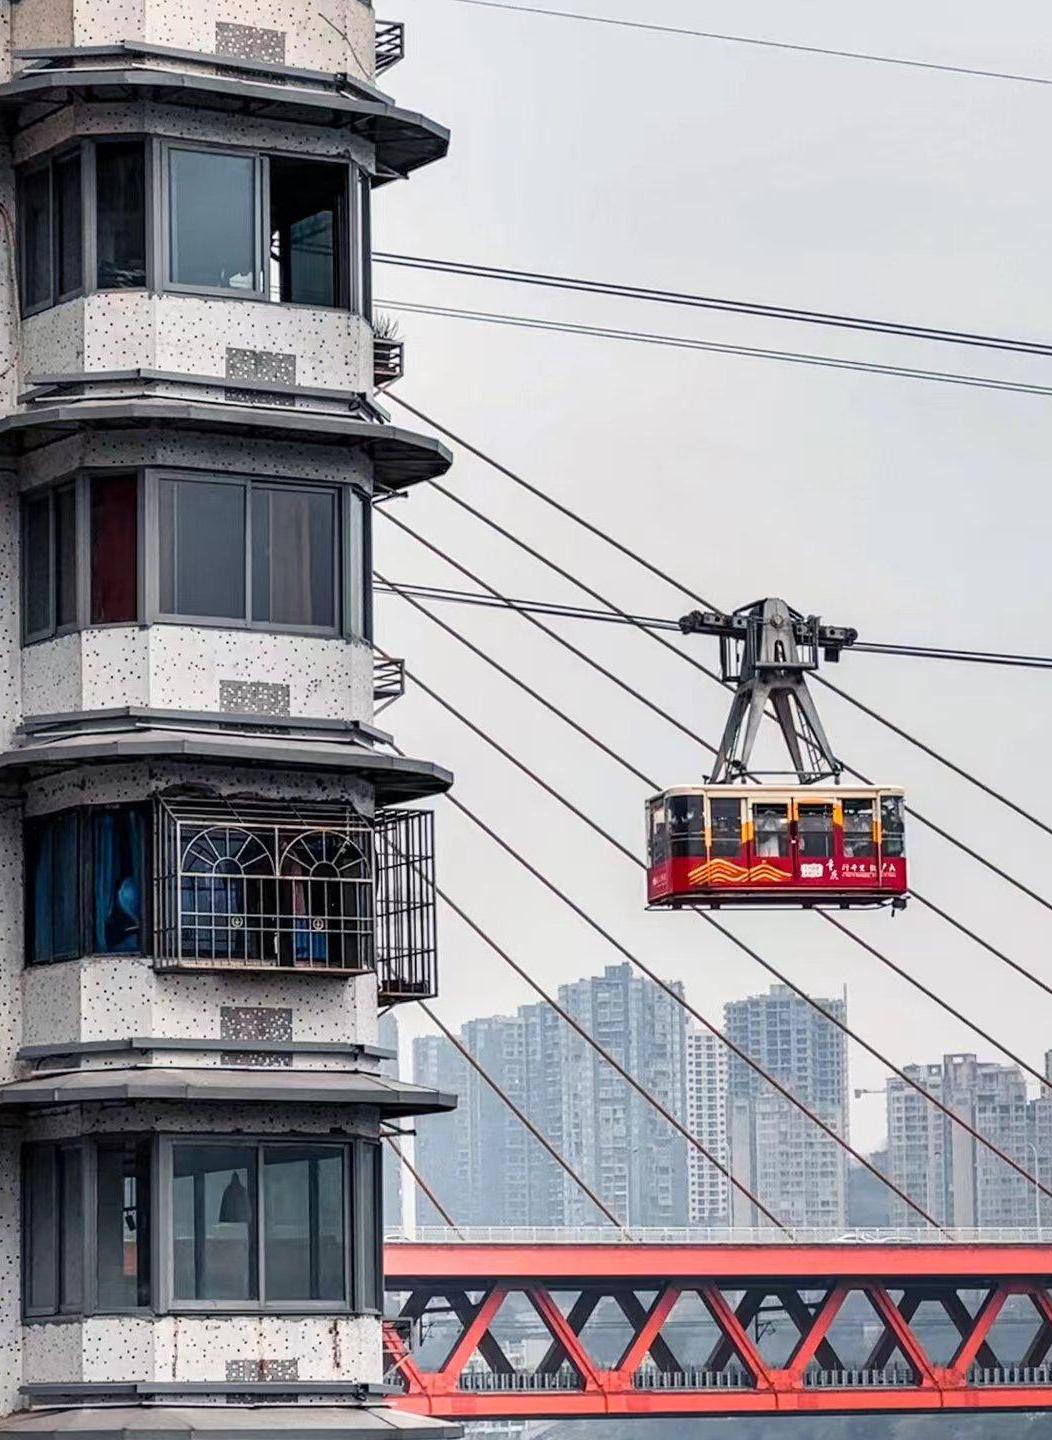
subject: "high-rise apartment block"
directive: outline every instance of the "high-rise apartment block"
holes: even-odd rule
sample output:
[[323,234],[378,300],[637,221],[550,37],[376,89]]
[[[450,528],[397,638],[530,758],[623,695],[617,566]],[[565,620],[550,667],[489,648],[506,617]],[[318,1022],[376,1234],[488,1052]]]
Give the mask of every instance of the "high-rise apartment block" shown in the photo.
[[[727,1122],[728,1054],[726,1046],[710,1032],[693,1023],[688,1029],[686,1039],[686,1119],[689,1130],[722,1166],[727,1167],[729,1155]],[[730,1215],[730,1184],[725,1174],[692,1146],[688,1148],[688,1219],[691,1226],[727,1226]]]
[[[938,1222],[960,1228],[1025,1226],[1034,1222],[1035,1212],[1034,1191],[1028,1181],[898,1078],[891,1078],[887,1086],[888,1162],[890,1178]],[[1052,1105],[1045,1099],[1029,1103],[1024,1077],[1016,1067],[980,1061],[972,1054],[946,1054],[941,1063],[906,1067],[905,1073],[983,1136],[987,1136],[1029,1174],[1033,1173],[1035,1154],[1048,1167],[1052,1161]],[[897,1225],[922,1225],[924,1220],[897,1198],[892,1199],[892,1222]]]
[[[687,1170],[684,1139],[545,1004],[523,1006],[515,1014],[471,1021],[462,1030],[463,1043],[611,1209],[637,1227],[681,1225],[687,1221]],[[414,1042],[414,1073],[419,1084],[454,1087],[462,1097],[456,1114],[420,1122],[416,1151],[422,1175],[459,1224],[561,1226],[603,1223],[590,1202],[491,1089],[441,1037],[423,1037]],[[559,988],[559,1002],[675,1115],[686,1112],[686,1027],[682,1007],[623,965]],[[443,1224],[425,1198],[417,1197],[417,1213],[422,1223]]]
[[430,814],[404,804],[445,791],[453,778],[433,762],[393,756],[375,720],[374,692],[396,693],[396,666],[373,669],[370,540],[373,500],[444,472],[451,458],[438,443],[391,424],[374,391],[398,358],[373,331],[369,213],[377,191],[445,153],[446,131],[379,91],[376,71],[400,57],[401,32],[359,0],[21,0],[5,6],[0,36],[0,468],[0,847],[3,857],[0,1014],[0,1430],[37,1437],[186,1435],[378,1435],[430,1425],[385,1409],[382,1386],[381,1122],[451,1107],[453,1098],[380,1073],[377,1011],[436,990]]
[[[730,1161],[733,1172],[784,1223],[836,1229],[846,1223],[846,1157],[843,1149],[737,1056],[729,1057],[727,1119]],[[786,986],[776,985],[767,993],[728,1003],[725,1010],[726,1035],[844,1139],[849,1134],[847,1049],[844,1033]],[[765,1223],[747,1197],[735,1189],[731,1199],[733,1223],[739,1227]],[[846,1018],[846,998],[816,1000],[821,1010],[843,1022]]]

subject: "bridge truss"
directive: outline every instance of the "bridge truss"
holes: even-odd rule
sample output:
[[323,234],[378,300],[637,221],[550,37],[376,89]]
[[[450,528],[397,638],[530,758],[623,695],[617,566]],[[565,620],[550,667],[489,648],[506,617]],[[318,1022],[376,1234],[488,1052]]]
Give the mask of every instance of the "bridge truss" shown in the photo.
[[[695,1415],[724,1417],[784,1413],[829,1413],[1052,1410],[1052,1250],[1041,1245],[772,1245],[754,1246],[393,1244],[385,1250],[390,1319],[385,1324],[387,1379],[399,1391],[394,1403],[410,1412],[463,1420]],[[530,1318],[536,1352],[528,1364],[506,1336],[513,1316]],[[598,1312],[614,1308],[621,1324],[618,1355],[611,1361],[609,1326],[598,1341],[588,1330]],[[862,1361],[844,1351],[845,1320],[853,1314],[853,1341],[865,1341]],[[701,1324],[683,1320],[688,1305]],[[433,1340],[436,1329],[443,1343],[437,1357]]]

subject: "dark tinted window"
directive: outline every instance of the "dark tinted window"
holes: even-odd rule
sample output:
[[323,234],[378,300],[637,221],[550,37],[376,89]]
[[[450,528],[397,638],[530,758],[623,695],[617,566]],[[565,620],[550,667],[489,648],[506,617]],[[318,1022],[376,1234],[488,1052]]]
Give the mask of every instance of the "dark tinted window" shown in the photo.
[[115,473],[91,478],[91,524],[90,547],[91,584],[90,622],[95,624],[135,621],[138,613],[138,572],[137,549],[138,512],[138,480],[135,474]]
[[334,563],[335,527],[335,496],[331,491],[257,486],[253,490],[252,553],[253,620],[284,625],[334,627],[336,601]]
[[160,533],[160,610],[167,615],[245,619],[245,491],[242,485],[196,481],[162,480],[159,485]]
[[372,567],[371,552],[371,508],[369,502],[355,491],[349,491],[346,496],[350,507],[349,520],[349,553],[346,564],[349,608],[348,621],[351,634],[368,639],[372,639],[371,588],[369,581]]
[[20,210],[22,223],[23,301],[26,310],[50,303],[52,295],[51,172],[46,166],[23,177]]
[[83,285],[82,242],[83,229],[82,216],[81,160],[79,152],[55,162],[53,177],[56,238],[57,284],[56,288],[59,298],[80,290]]
[[93,809],[90,813],[92,855],[93,953],[140,953],[143,949],[144,864],[146,819],[141,811],[128,807],[113,810]]
[[97,1154],[97,1210],[96,1217],[98,1306],[106,1311],[148,1306],[150,1299],[150,1142],[130,1141],[126,1143],[100,1143]]
[[843,804],[843,842],[845,858],[876,859],[877,849],[874,834],[874,801],[870,799],[844,799]]
[[51,633],[54,627],[53,608],[51,532],[51,495],[43,495],[23,502],[23,534],[22,555],[23,577],[23,627],[26,638],[37,638]]
[[902,796],[894,795],[883,795],[880,799],[881,829],[881,847],[883,855],[889,858],[901,858],[905,855],[904,832],[904,802]]
[[258,289],[257,269],[257,161],[251,156],[173,148],[169,155],[169,196],[170,278],[174,283],[194,287],[248,290]]
[[800,853],[802,857],[823,859],[832,858],[834,854],[833,804],[801,803],[798,808],[798,829]]
[[75,625],[77,617],[76,515],[76,488],[70,484],[56,491],[54,497],[55,544],[54,549],[56,572],[55,624],[58,629]]
[[26,868],[29,903],[27,916],[30,960],[37,963],[74,957],[81,953],[80,896],[80,875],[77,812],[69,811],[30,822],[27,828]]
[[60,1208],[60,1309],[68,1311],[79,1310],[83,1302],[83,1156],[79,1147],[63,1147],[58,1152],[58,1189]]
[[263,1149],[264,1258],[267,1301],[342,1301],[345,1297],[344,1232],[344,1151],[338,1147],[282,1146]]
[[96,147],[97,260],[97,283],[100,288],[118,288],[141,287],[146,283],[145,161],[143,144],[139,141],[98,143]]
[[270,159],[271,299],[320,306],[339,305],[344,284],[346,242],[347,170],[345,165],[275,157]]
[[372,321],[371,238],[371,181],[368,175],[363,174],[359,177],[358,192],[358,202],[359,208],[356,241],[356,300],[358,312],[368,320]]
[[58,1241],[56,1221],[58,1212],[58,1204],[55,1149],[51,1147],[31,1147],[25,1152],[24,1171],[24,1212],[23,1231],[25,1248],[26,1308],[31,1313],[54,1313],[57,1309],[58,1269]]
[[256,1255],[256,1147],[244,1145],[176,1144],[173,1148],[173,1295],[176,1300],[248,1301],[258,1298]]
[[354,1269],[354,1285],[355,1307],[360,1310],[383,1310],[382,1257],[382,1184],[380,1146],[375,1144],[363,1143],[356,1146],[354,1154],[355,1170],[354,1184],[355,1194],[354,1219],[355,1238]]
[[712,836],[711,841],[711,853],[713,857],[738,857],[742,847],[741,800],[726,798],[712,798],[709,803]]
[[679,795],[671,797],[668,803],[670,853],[673,858],[700,857],[705,855],[705,844],[702,796]]

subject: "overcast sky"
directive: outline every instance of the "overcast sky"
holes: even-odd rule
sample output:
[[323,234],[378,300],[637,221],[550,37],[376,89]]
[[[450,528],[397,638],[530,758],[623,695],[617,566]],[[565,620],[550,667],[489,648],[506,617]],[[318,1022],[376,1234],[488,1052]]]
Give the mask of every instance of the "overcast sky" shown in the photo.
[[[1049,341],[1052,89],[479,9],[449,0],[383,0],[382,17],[406,19],[408,59],[382,79],[400,102],[453,128],[450,158],[377,196],[377,248]],[[1052,401],[1045,398],[411,315],[400,317],[409,373],[397,391],[729,609],[768,593],[876,639],[1049,654]],[[715,1020],[727,999],[767,988],[769,976],[692,915],[645,914],[640,873],[418,692],[384,713],[401,746],[453,768],[459,797],[493,823]],[[931,0],[849,8],[832,0],[652,0],[573,0],[575,10],[1052,77],[1048,6],[1035,0]],[[1052,822],[1047,740],[1052,673],[849,655],[831,678]],[[1052,384],[1052,361],[376,267],[379,299],[433,303]],[[394,597],[378,599],[378,640],[629,844],[642,846],[645,788]],[[900,1064],[989,1047],[811,914],[734,917],[732,928],[817,996],[848,990],[850,1022]],[[620,959],[459,816],[439,803],[439,877],[454,897],[551,988]],[[513,615],[446,606],[440,612],[666,786],[701,780],[711,757]],[[908,786],[911,803],[1052,898],[1052,840],[833,697],[818,693],[834,747],[868,775]],[[1052,1001],[915,904],[905,915],[862,913],[851,924],[1039,1068],[1052,1041]],[[690,603],[461,453],[450,478],[455,489],[628,609],[677,617]],[[1052,915],[915,824],[907,837],[916,886],[1050,981]],[[565,633],[706,736],[717,739],[726,707],[717,687],[640,635],[616,627],[563,621]],[[394,512],[507,593],[590,603],[424,486]],[[532,996],[458,920],[443,916],[441,1016],[452,1023],[514,1007]],[[378,518],[377,567],[396,580],[461,586],[464,580]],[[876,1094],[853,1106],[854,1139],[870,1147],[884,1136],[883,1098]],[[881,1066],[853,1052],[852,1085],[880,1088]],[[715,642],[695,638],[683,647],[715,664]]]

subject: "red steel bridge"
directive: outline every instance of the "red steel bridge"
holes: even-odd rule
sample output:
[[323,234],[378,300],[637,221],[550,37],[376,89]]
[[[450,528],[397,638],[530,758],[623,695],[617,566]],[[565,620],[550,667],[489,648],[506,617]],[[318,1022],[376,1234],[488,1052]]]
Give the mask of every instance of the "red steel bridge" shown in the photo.
[[[388,1383],[399,1391],[394,1403],[411,1412],[461,1420],[697,1415],[719,1417],[781,1414],[1052,1410],[1052,1244],[996,1243],[963,1235],[955,1240],[806,1243],[477,1243],[472,1239],[434,1243],[388,1242],[385,1258],[389,1306],[385,1332]],[[518,1336],[529,1332],[534,1354],[528,1362]],[[616,1324],[596,1325],[597,1317],[616,1313]]]

